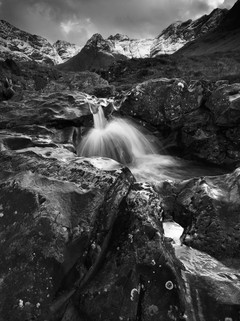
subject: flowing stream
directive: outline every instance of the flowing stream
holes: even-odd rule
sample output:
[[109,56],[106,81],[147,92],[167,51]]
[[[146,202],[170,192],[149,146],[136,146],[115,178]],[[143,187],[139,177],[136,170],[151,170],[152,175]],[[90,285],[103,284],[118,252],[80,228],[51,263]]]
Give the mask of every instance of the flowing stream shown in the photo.
[[223,174],[223,172],[217,168],[206,168],[195,163],[159,153],[159,149],[153,136],[147,133],[145,129],[141,128],[132,122],[126,119],[115,117],[108,121],[105,117],[102,106],[90,108],[92,112],[94,120],[94,126],[82,139],[77,149],[78,156],[91,157],[108,157],[128,166],[138,181],[149,182],[153,182],[157,183],[167,179],[179,180],[202,176]]
[[[153,142],[152,137],[133,123],[128,120],[120,118],[112,118],[109,122],[105,117],[101,106],[93,110],[94,126],[83,138],[78,147],[78,155],[88,157],[108,157],[128,166],[138,181],[154,183],[159,183],[165,180],[180,180],[209,175],[210,176],[222,174],[222,170],[211,168],[205,168],[201,165],[183,160],[178,158],[159,154],[157,146]],[[212,257],[205,253],[184,245],[181,245],[180,238],[183,232],[183,228],[175,222],[164,222],[163,225],[165,236],[172,239],[172,243],[176,255],[184,266],[182,277],[188,292],[189,308],[188,314],[193,321],[204,320],[206,321],[202,313],[202,302],[199,296],[200,289],[195,287],[196,284],[192,282],[193,278],[197,280],[208,280],[209,284],[214,284],[214,291],[216,291],[220,301],[224,304],[230,299],[233,304],[240,302],[239,292],[240,284],[240,269],[236,269],[228,267]],[[195,312],[194,306],[198,305],[198,312]],[[232,318],[227,318],[224,320],[232,320]],[[225,298],[226,290],[228,294]]]

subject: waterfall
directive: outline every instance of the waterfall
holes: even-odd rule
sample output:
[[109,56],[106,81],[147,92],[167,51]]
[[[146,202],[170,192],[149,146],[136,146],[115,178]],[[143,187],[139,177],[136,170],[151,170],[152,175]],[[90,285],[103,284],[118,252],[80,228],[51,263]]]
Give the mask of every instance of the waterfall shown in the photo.
[[131,121],[127,119],[116,117],[110,120],[106,120],[102,106],[98,104],[93,104],[89,107],[93,115],[94,127],[82,138],[77,147],[77,152],[78,156],[87,157],[108,157],[128,166],[138,181],[149,182],[156,182],[158,183],[167,179],[176,180],[188,179],[194,177],[210,175],[215,175],[223,173],[221,169],[205,168],[201,165],[195,164],[191,162],[167,155],[158,154],[159,144],[157,149],[156,140],[150,135],[142,128],[138,126]]
[[137,158],[149,154],[156,154],[156,149],[153,143],[148,138],[148,137],[141,132],[134,123],[128,120],[120,118],[114,118],[109,121],[105,118],[102,106],[98,106],[98,112],[93,113],[94,126],[82,140],[77,149],[78,155],[88,157],[95,156],[108,157],[124,164],[130,164]]

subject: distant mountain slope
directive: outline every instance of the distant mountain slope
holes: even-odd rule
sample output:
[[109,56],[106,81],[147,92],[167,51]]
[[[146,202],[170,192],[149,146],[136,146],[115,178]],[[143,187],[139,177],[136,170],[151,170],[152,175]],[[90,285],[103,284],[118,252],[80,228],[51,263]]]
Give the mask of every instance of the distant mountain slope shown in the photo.
[[234,30],[240,28],[240,0],[237,0],[237,1],[234,5],[229,11],[228,13],[223,20],[219,29],[226,30],[231,31],[229,30]]
[[78,53],[83,48],[80,46],[78,46],[69,42],[61,40],[57,40],[53,45],[53,46],[56,50],[59,56],[61,57],[63,63],[64,62],[68,60]]
[[70,59],[64,63],[59,65],[58,68],[62,70],[75,71],[80,71],[89,70],[91,71],[103,69],[109,67],[115,60],[122,59],[127,59],[126,56],[114,51],[112,42],[110,40],[106,40],[99,34],[94,34],[87,42],[81,51],[75,56]]
[[126,35],[117,34],[104,39],[100,34],[96,34],[91,37],[81,51],[74,57],[64,63],[59,65],[59,69],[72,71],[95,70],[105,69],[118,59],[144,58],[155,57],[164,54],[171,54],[177,51],[187,43],[195,39],[216,29],[226,15],[228,11],[227,9],[214,9],[209,15],[205,15],[194,21],[190,20],[183,22],[176,22],[172,24],[167,28],[155,39],[131,39]]
[[183,22],[175,22],[165,29],[163,31],[155,40],[152,46],[151,51],[151,57],[155,57],[161,54],[171,54],[175,52],[185,45],[185,44],[198,38],[205,34],[207,34],[217,28],[226,15],[228,11],[227,9],[214,9],[209,15],[205,15],[196,20],[190,20]]
[[[162,31],[160,35],[153,39],[131,39],[125,35],[117,34],[106,39],[99,34],[95,34],[87,41],[86,45],[82,48],[68,42],[59,40],[52,45],[45,38],[25,32],[13,26],[4,20],[0,20],[0,58],[13,58],[16,60],[33,60],[39,63],[55,64],[59,64],[59,69],[74,71],[95,70],[106,69],[114,62],[120,59],[143,58],[156,57],[163,54],[172,54],[184,47],[182,53],[191,54],[198,54],[226,50],[238,50],[239,46],[239,35],[235,30],[240,26],[239,17],[240,0],[238,0],[231,10],[223,9],[215,9],[209,15],[205,15],[195,20],[190,20],[183,22],[175,22]],[[231,36],[229,39],[229,32],[231,32]]]
[[118,33],[114,36],[110,36],[107,40],[110,40],[112,45],[112,51],[118,54],[122,54],[128,58],[146,58],[150,56],[150,51],[154,41],[154,39],[131,39],[127,36],[126,35],[122,35]]
[[17,61],[30,61],[32,60],[41,63],[49,64],[53,65],[61,63],[68,57],[72,57],[76,52],[78,48],[74,50],[74,46],[68,43],[62,42],[56,42],[54,46],[46,39],[42,37],[37,35],[33,35],[27,32],[21,30],[12,25],[6,21],[0,19],[0,58],[6,59],[7,58],[12,58]]
[[227,52],[240,51],[240,0],[238,0],[235,4],[227,13],[222,20],[218,27],[213,31],[193,41],[188,43],[176,53],[188,56],[195,55],[210,54],[218,52]]

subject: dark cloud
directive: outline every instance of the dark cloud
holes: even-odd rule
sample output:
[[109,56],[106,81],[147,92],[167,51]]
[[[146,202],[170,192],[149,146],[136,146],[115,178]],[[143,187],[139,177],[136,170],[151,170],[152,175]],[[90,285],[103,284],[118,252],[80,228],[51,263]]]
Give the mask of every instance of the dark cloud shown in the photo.
[[204,14],[209,13],[216,7],[230,7],[234,4],[235,0],[138,0],[39,0],[0,0],[0,18],[8,21],[18,27],[29,32],[47,37],[51,41],[62,39],[79,44],[84,44],[94,32],[98,32],[107,38],[110,34],[123,33],[135,38],[144,37],[155,37],[166,27],[171,23],[177,20],[186,20],[190,18],[194,19]]

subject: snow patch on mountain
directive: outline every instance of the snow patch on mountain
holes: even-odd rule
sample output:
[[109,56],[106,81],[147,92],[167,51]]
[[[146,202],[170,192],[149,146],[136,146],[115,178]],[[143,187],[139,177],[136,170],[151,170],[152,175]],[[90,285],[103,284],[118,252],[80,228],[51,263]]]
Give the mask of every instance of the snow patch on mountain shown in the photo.
[[172,24],[162,31],[162,32],[154,41],[151,50],[150,56],[155,57],[162,54],[172,54],[178,50],[182,47],[187,43],[196,39],[206,34],[215,30],[220,24],[223,19],[226,15],[228,11],[227,9],[214,9],[209,15],[205,15],[196,20],[188,20],[184,22],[178,21]]
[[62,61],[63,62],[67,61],[78,53],[80,52],[83,47],[82,46],[78,46],[69,42],[61,40],[57,40],[53,45],[53,46],[56,50],[59,56],[61,57]]
[[155,39],[131,39],[127,36],[126,35],[116,34],[115,36],[111,36],[107,39],[110,40],[112,44],[113,45],[112,50],[114,53],[118,53],[124,55],[128,58],[146,58],[150,56],[150,50],[153,44],[154,40]]

